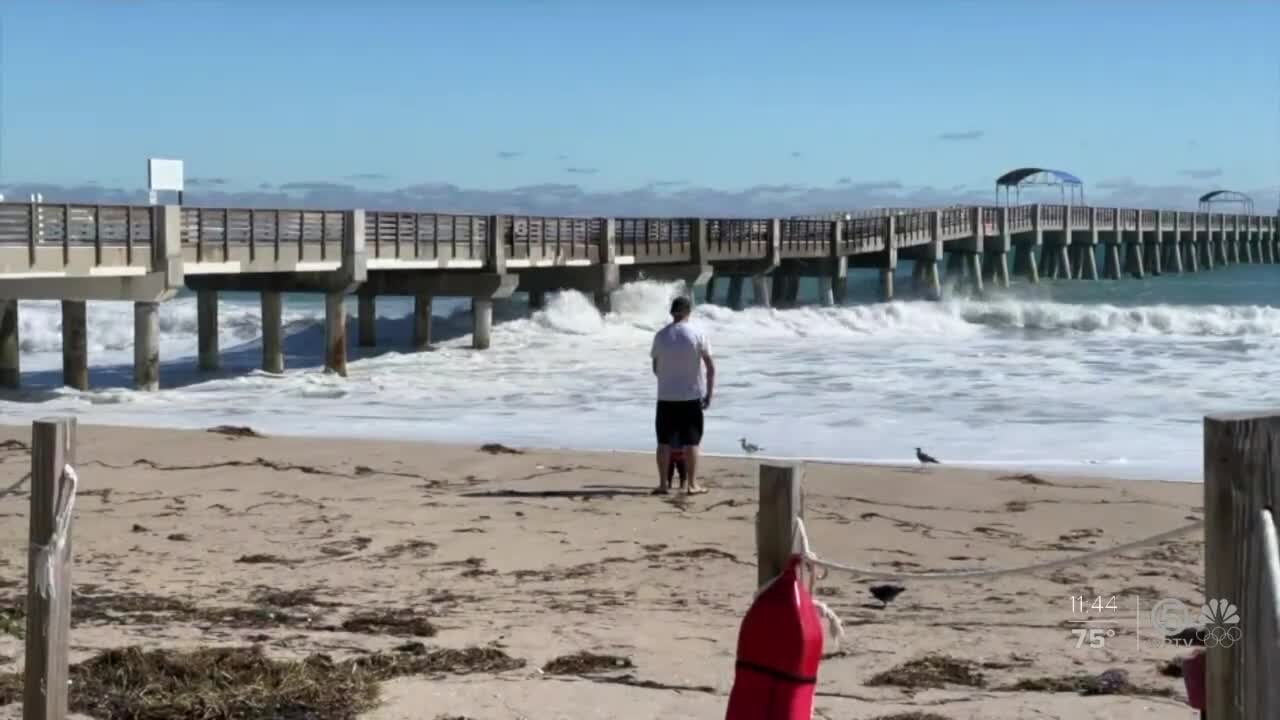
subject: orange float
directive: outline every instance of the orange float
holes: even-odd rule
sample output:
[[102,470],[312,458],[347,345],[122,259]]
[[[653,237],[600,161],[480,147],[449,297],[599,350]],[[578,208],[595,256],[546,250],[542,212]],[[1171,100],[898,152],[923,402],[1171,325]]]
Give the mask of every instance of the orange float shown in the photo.
[[823,650],[823,620],[807,588],[800,580],[798,569],[802,560],[799,555],[793,555],[782,573],[760,592],[743,619],[738,638],[735,676],[725,720],[811,720],[819,665]]

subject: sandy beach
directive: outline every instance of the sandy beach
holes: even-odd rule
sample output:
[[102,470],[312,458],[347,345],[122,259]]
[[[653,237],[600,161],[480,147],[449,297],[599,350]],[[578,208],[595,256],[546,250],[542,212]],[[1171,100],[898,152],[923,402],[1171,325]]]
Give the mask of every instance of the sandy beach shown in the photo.
[[[324,654],[336,665],[377,652],[379,697],[352,711],[369,720],[413,720],[442,717],[488,720],[722,718],[732,682],[737,628],[755,590],[754,523],[758,458],[706,458],[702,474],[711,492],[690,498],[653,496],[650,455],[491,448],[391,443],[81,426],[77,462],[81,483],[74,524],[73,665],[125,646],[180,651],[204,647],[261,648],[260,664]],[[1187,652],[1159,645],[1146,621],[1138,635],[1134,620],[1155,601],[1170,596],[1198,606],[1203,595],[1201,534],[1078,566],[988,581],[907,581],[905,591],[885,609],[868,594],[869,581],[836,572],[819,581],[816,593],[844,619],[847,637],[820,666],[816,718],[849,719],[1195,718],[1184,702],[1182,680],[1161,672],[1163,664]],[[962,469],[809,464],[806,468],[806,521],[815,551],[825,558],[886,571],[919,572],[1023,566],[1128,542],[1200,519],[1200,484],[982,472]],[[26,581],[28,426],[0,430],[0,674],[22,669],[22,602]],[[1071,596],[1117,598],[1105,648],[1075,647]],[[1128,672],[1130,694],[1082,694],[1062,685],[1112,668]],[[110,717],[108,699],[73,685],[73,709],[88,717]],[[952,680],[935,687],[928,677],[913,678],[899,666],[932,655]],[[12,677],[0,681],[0,712],[18,713]]]

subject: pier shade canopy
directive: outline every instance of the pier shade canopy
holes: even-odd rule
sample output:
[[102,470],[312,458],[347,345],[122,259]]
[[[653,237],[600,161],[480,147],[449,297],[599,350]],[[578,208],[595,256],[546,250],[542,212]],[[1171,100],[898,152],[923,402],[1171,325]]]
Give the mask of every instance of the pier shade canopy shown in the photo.
[[996,179],[996,190],[997,204],[1001,199],[1000,190],[1004,189],[1004,200],[1007,205],[1012,198],[1014,204],[1020,204],[1020,192],[1023,187],[1032,186],[1058,186],[1063,204],[1084,205],[1084,196],[1083,181],[1075,175],[1066,171],[1036,167],[1022,167],[1007,172]]
[[1214,205],[1225,204],[1235,205],[1245,214],[1252,215],[1254,206],[1252,198],[1245,194],[1230,190],[1221,189],[1206,193],[1199,198],[1199,212],[1214,212]]

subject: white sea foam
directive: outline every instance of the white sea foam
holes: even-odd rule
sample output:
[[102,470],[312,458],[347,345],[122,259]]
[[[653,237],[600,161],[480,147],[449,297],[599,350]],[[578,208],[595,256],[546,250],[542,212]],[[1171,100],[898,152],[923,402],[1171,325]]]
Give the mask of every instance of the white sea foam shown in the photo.
[[[1280,310],[1269,306],[1156,304],[1134,307],[1007,298],[985,300],[917,301],[782,310],[698,306],[694,318],[712,337],[720,374],[705,447],[710,452],[735,452],[737,437],[746,435],[775,455],[882,462],[908,460],[917,444],[950,462],[1032,466],[1068,466],[1084,472],[1198,479],[1204,412],[1274,405],[1277,393],[1266,380],[1280,345]],[[622,287],[613,298],[614,312],[602,317],[587,297],[575,292],[554,293],[540,312],[500,311],[490,351],[470,351],[466,307],[456,302],[437,307],[437,352],[364,354],[353,346],[348,379],[320,373],[322,304],[313,299],[291,297],[286,305],[288,371],[282,378],[258,372],[260,327],[257,303],[251,296],[222,298],[220,317],[225,372],[210,378],[197,374],[191,357],[196,349],[195,299],[182,297],[161,306],[164,391],[148,394],[129,391],[133,320],[129,304],[90,304],[89,333],[94,389],[83,393],[57,388],[61,341],[57,303],[23,302],[21,316],[25,395],[0,406],[11,421],[69,410],[92,422],[202,427],[221,422],[249,424],[270,432],[371,436],[643,450],[651,447],[652,380],[647,355],[651,334],[663,324],[676,285],[642,281]],[[409,332],[407,300],[381,300],[379,330],[391,347],[403,347]]]

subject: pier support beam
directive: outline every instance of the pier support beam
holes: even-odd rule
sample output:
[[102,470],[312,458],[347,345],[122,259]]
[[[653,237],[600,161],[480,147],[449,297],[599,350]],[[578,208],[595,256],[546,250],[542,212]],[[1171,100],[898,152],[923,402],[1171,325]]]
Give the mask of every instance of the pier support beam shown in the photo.
[[277,374],[284,373],[284,358],[282,348],[282,294],[277,291],[263,291],[260,295],[262,341],[262,371]]
[[135,387],[140,390],[154,391],[159,389],[159,302],[134,302],[134,369]]
[[[528,294],[528,303],[530,310],[540,310],[546,307],[546,291],[530,291]],[[432,296],[424,296],[429,298]]]
[[939,259],[923,259],[916,262],[922,264],[921,276],[926,289],[928,298],[935,301],[940,301],[942,298],[942,292],[939,269]]
[[490,348],[493,313],[493,300],[489,298],[472,298],[471,305],[473,324],[473,337],[472,348],[479,350],[484,350]]
[[201,289],[197,291],[198,369],[202,371],[214,371],[218,369],[220,364],[218,330],[218,294],[216,290]]
[[818,281],[818,299],[821,305],[829,307],[835,305],[833,279],[830,275],[824,274],[819,276]]
[[326,373],[335,373],[342,377],[347,377],[347,345],[345,292],[327,292],[325,296],[325,364],[324,369]]
[[1039,282],[1039,270],[1034,245],[1030,243],[1020,243],[1015,245],[1014,254],[1013,271],[1015,275],[1024,277],[1033,284]]
[[744,278],[740,275],[733,275],[729,277],[728,293],[726,303],[729,307],[735,310],[741,310],[743,307],[743,284]]
[[[415,294],[414,299],[413,324],[411,343],[414,350],[426,350],[430,346],[432,319],[433,296],[425,294]],[[538,293],[541,300],[545,301],[545,295]],[[531,306],[533,302],[532,292],[530,296]]]
[[1087,234],[1076,235],[1076,239],[1082,240],[1077,244],[1073,243],[1073,247],[1077,249],[1075,264],[1077,271],[1076,277],[1083,280],[1096,281],[1099,277],[1097,262],[1097,247],[1099,243],[1100,235],[1097,225],[1097,208],[1092,208],[1090,218],[1090,228]]
[[758,274],[752,277],[754,300],[755,304],[762,307],[771,307],[770,286],[771,279],[769,275]]
[[[1176,274],[1181,274],[1183,271],[1183,253],[1181,247],[1181,240],[1175,239],[1173,243],[1167,246],[1168,250],[1166,254],[1167,262],[1170,271]],[[1175,238],[1178,236],[1175,231]]]
[[1142,236],[1140,228],[1125,244],[1124,272],[1131,275],[1136,278],[1140,279],[1144,277],[1143,249]]
[[1123,242],[1123,231],[1116,231],[1103,234],[1104,250],[1104,262],[1103,275],[1104,279],[1112,280],[1119,279],[1122,274],[1122,268],[1120,255]]
[[983,284],[983,258],[981,252],[967,253],[964,259],[966,266],[966,270],[973,289],[978,293],[982,293],[984,289]]
[[369,292],[359,292],[358,297],[358,346],[363,347],[375,347],[377,343],[376,336],[376,295]]
[[[594,292],[594,303],[597,310],[602,316],[612,311],[612,294],[610,290],[598,290]],[[690,295],[692,301],[693,292],[691,288]]]
[[87,333],[87,303],[82,300],[61,300],[62,319],[63,384],[67,386],[80,390],[87,390],[89,386],[88,377]]
[[[894,282],[897,269],[898,255],[898,250],[889,243],[889,247],[883,253],[881,266],[879,270],[881,295],[882,301],[889,302],[893,300],[895,292]],[[893,218],[889,218],[892,223]]]
[[986,253],[983,263],[985,278],[998,288],[1009,288],[1008,252],[991,251]]
[[20,357],[18,301],[14,299],[0,299],[0,388],[11,389],[17,389],[20,384]]
[[838,305],[842,305],[846,302],[848,294],[848,257],[843,255],[834,259],[832,273],[831,277],[833,294],[833,302]]

